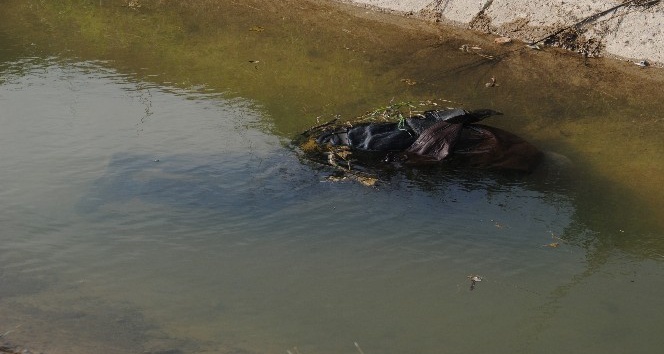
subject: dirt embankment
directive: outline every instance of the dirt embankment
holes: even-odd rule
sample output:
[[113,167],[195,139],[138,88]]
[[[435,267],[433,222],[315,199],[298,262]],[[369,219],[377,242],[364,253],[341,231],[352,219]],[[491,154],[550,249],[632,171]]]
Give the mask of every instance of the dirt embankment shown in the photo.
[[577,0],[573,1],[559,0],[335,0],[418,17],[424,19],[467,28],[540,45],[554,45],[578,52],[587,56],[606,56],[630,60],[641,65],[649,65],[664,66],[664,0]]

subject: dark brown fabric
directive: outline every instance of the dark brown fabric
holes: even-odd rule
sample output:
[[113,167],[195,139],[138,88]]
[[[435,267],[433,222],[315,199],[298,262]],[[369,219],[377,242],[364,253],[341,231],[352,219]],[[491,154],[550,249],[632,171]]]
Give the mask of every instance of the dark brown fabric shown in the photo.
[[451,124],[443,121],[435,124],[423,131],[413,144],[407,149],[407,153],[415,154],[436,161],[441,161],[447,157],[453,150],[459,138],[460,132],[463,127],[463,124]]
[[498,128],[477,124],[452,124],[445,122],[440,122],[425,130],[411,146],[407,149],[407,153],[414,154],[416,162],[441,161],[452,158],[457,162],[473,167],[516,170],[532,172],[541,160],[542,154],[536,147],[519,137],[513,134]]
[[516,170],[532,172],[541,161],[543,155],[536,147],[523,139],[511,133],[495,127],[477,124],[474,124],[465,126],[460,135],[459,142],[455,147],[454,154],[471,166],[490,168]]

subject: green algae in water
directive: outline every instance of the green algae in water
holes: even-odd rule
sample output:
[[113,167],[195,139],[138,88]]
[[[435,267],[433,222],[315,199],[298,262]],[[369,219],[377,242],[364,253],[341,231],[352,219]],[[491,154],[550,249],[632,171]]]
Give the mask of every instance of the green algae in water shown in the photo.
[[[120,1],[72,1],[5,1],[0,5],[2,40],[22,48],[20,54],[2,54],[9,57],[52,56],[84,61],[101,60],[133,81],[216,93],[226,98],[245,97],[264,113],[264,130],[286,139],[332,115],[351,117],[392,102],[446,98],[452,106],[496,108],[506,115],[489,123],[508,129],[546,149],[566,154],[577,165],[565,195],[572,201],[573,216],[564,230],[552,230],[566,242],[556,249],[540,247],[551,238],[534,220],[514,220],[501,230],[486,220],[491,242],[461,248],[449,239],[416,243],[428,237],[434,238],[455,225],[430,226],[423,235],[400,229],[405,223],[384,223],[340,241],[336,233],[301,244],[253,241],[243,247],[244,238],[202,248],[178,243],[178,223],[169,223],[164,231],[174,245],[167,251],[138,248],[129,240],[121,255],[140,254],[162,274],[166,268],[184,282],[173,284],[159,278],[130,290],[110,281],[96,288],[99,293],[128,291],[132,299],[148,307],[145,293],[157,293],[163,306],[151,314],[170,332],[204,341],[214,337],[215,314],[228,314],[235,300],[240,313],[231,314],[245,322],[228,324],[228,333],[258,333],[282,345],[268,348],[280,352],[296,343],[282,343],[311,335],[320,342],[351,350],[354,339],[368,352],[377,350],[365,338],[348,338],[347,343],[332,343],[331,335],[350,325],[355,334],[372,327],[371,341],[415,353],[421,331],[442,339],[453,349],[467,349],[479,326],[486,330],[500,318],[505,339],[517,334],[532,340],[516,350],[549,346],[572,350],[574,343],[561,343],[560,338],[576,338],[566,331],[571,319],[585,325],[597,352],[607,352],[609,344],[646,345],[661,322],[642,303],[657,307],[652,299],[661,287],[662,224],[662,113],[661,78],[657,72],[612,62],[590,61],[587,68],[579,58],[553,50],[539,52],[522,50],[517,44],[499,48],[480,35],[460,35],[400,19],[384,25],[374,20],[387,17],[307,2],[213,1],[168,2],[142,1],[139,9]],[[413,204],[388,209],[400,216],[408,210],[440,205],[429,199],[408,199],[408,192],[371,193],[346,185],[328,187],[380,200],[381,210],[406,200]],[[198,263],[206,268],[243,269],[238,275],[200,277],[216,291],[245,287],[256,292],[239,291],[221,301],[208,289],[187,288]],[[195,299],[215,311],[198,308],[198,322],[181,326],[170,314],[170,291],[185,299]],[[471,297],[440,285],[460,283],[459,289],[467,289],[466,276],[476,271],[486,277]],[[508,283],[480,269],[468,269],[474,256],[513,275]],[[457,49],[467,43],[478,45],[487,53],[511,52],[500,60],[488,61]],[[516,202],[497,185],[487,189],[487,198],[496,198],[494,214]],[[502,246],[516,229],[536,239],[532,249]],[[293,318],[306,323],[307,335],[290,334],[283,324]],[[74,290],[66,301],[52,301],[53,307],[76,304],[78,295]],[[389,234],[397,230],[405,236],[382,242],[373,233]],[[524,303],[534,312],[514,316],[515,302]],[[464,332],[450,331],[466,319],[477,322]],[[275,226],[258,222],[250,231],[258,235]],[[108,271],[118,280],[133,272],[128,268]],[[103,246],[86,256],[92,260],[108,255]],[[491,338],[482,348],[489,351],[503,339]],[[444,199],[445,192],[422,188],[434,198]],[[355,268],[366,270],[369,277],[351,278]],[[356,292],[361,282],[370,283],[372,292]],[[293,237],[291,230],[281,226],[279,237]],[[403,268],[395,266],[405,255],[413,256]],[[445,303],[468,311],[446,312]],[[450,261],[450,249],[465,257]],[[532,264],[511,264],[511,259],[530,260]],[[441,342],[422,343],[423,352]],[[484,87],[493,76],[500,86]],[[377,244],[383,259],[372,258]],[[646,300],[629,305],[625,297]],[[363,306],[353,313],[353,298]],[[374,293],[387,294],[376,304]],[[439,310],[439,318],[422,317]],[[506,307],[496,310],[496,298]],[[305,207],[322,207],[310,201]],[[603,294],[620,294],[614,300]],[[256,330],[255,318],[264,325]],[[304,300],[292,308],[293,299]],[[618,342],[626,335],[632,342]],[[307,286],[297,286],[305,277]],[[480,221],[468,219],[467,226]]]
[[[25,46],[28,53],[108,61],[109,65],[142,80],[185,88],[200,88],[229,97],[247,97],[269,116],[264,126],[287,138],[335,115],[348,118],[395,101],[419,101],[445,97],[451,105],[471,109],[483,107],[493,108],[506,114],[490,123],[514,132],[544,149],[565,155],[573,161],[577,191],[589,202],[579,208],[591,214],[599,227],[613,230],[663,228],[664,192],[664,125],[661,92],[663,73],[601,60],[586,62],[573,55],[555,50],[532,51],[516,43],[501,47],[485,37],[393,18],[356,9],[305,1],[265,2],[256,1],[228,2],[205,0],[182,2],[140,1],[141,7],[130,7],[126,1],[6,1],[1,8],[4,29]],[[468,42],[493,56],[494,61],[458,49]],[[499,86],[485,87],[494,77]]]

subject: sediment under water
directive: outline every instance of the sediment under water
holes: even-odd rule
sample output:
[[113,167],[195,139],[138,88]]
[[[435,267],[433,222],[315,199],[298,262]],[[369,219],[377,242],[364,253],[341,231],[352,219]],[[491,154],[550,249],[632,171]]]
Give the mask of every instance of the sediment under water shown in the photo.
[[[52,352],[296,352],[352,352],[356,341],[365,352],[487,352],[542,351],[548,348],[603,353],[627,347],[644,352],[660,349],[662,274],[663,135],[661,72],[625,63],[582,58],[555,50],[533,51],[516,42],[502,47],[483,36],[320,2],[200,1],[180,2],[68,1],[5,1],[0,4],[0,98],[2,126],[2,224],[0,308],[6,340]],[[332,183],[323,178],[330,172],[302,159],[286,145],[299,132],[334,115],[353,116],[394,101],[434,99],[446,99],[450,106],[497,109],[505,114],[487,123],[515,132],[543,149],[567,156],[573,165],[545,178],[504,176],[478,172],[440,174],[419,170],[396,171],[375,189],[348,182]],[[471,293],[468,274],[484,276]],[[498,85],[486,87],[493,77]]]

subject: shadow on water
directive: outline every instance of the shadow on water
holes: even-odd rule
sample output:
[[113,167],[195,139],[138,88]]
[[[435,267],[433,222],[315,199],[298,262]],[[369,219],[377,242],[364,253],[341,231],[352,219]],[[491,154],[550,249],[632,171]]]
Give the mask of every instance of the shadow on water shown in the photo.
[[274,153],[254,161],[245,153],[227,153],[215,156],[196,155],[166,156],[156,159],[150,156],[121,153],[112,157],[103,176],[94,182],[90,189],[90,193],[78,203],[77,209],[80,213],[94,216],[102,207],[116,204],[121,207],[132,200],[173,208],[200,210],[211,210],[215,213],[236,217],[249,216],[257,219],[269,217],[269,213],[283,209],[298,202],[309,198],[311,183],[302,183],[309,175],[300,169],[297,173],[303,177],[295,175],[288,164],[291,160],[281,154]]
[[[313,231],[307,238],[338,238],[340,233],[359,238],[354,226],[362,225],[367,214],[364,208],[372,209],[381,204],[380,217],[370,217],[378,228],[389,227],[394,232],[405,231],[402,236],[385,235],[380,243],[398,243],[397,239],[413,237],[408,231],[434,232],[425,220],[441,220],[448,227],[456,228],[453,219],[458,218],[473,220],[472,215],[503,215],[490,222],[500,229],[503,223],[520,230],[519,218],[533,218],[548,224],[554,232],[550,241],[565,247],[577,247],[584,250],[585,266],[571,278],[550,290],[546,300],[540,307],[543,314],[532,319],[532,332],[545,331],[551,318],[564,311],[567,298],[604,269],[618,253],[623,253],[634,259],[662,261],[664,250],[660,235],[652,232],[652,225],[644,225],[638,210],[625,210],[618,222],[608,215],[593,215],[610,211],[593,193],[586,194],[575,191],[573,171],[561,171],[556,175],[515,175],[479,170],[435,168],[413,168],[381,171],[378,187],[368,188],[352,182],[324,183],[325,179],[333,170],[307,160],[300,161],[311,169],[295,167],[293,156],[276,154],[259,163],[238,165],[247,156],[165,156],[161,161],[152,161],[149,156],[121,154],[113,157],[104,175],[93,184],[90,191],[78,205],[80,212],[93,219],[102,213],[105,221],[124,220],[125,215],[132,212],[132,203],[139,202],[161,209],[172,208],[168,223],[177,228],[185,224],[195,224],[199,227],[216,229],[221,227],[228,232],[249,232],[267,240],[277,238],[291,243],[298,229],[288,221],[295,216],[301,218],[300,227],[306,230],[317,225],[335,225],[332,233]],[[501,242],[514,243],[517,249],[533,242],[534,235],[519,232],[505,237]],[[467,235],[467,242],[478,246],[488,241],[476,235]],[[246,179],[247,171],[261,176],[254,180]],[[312,215],[303,216],[303,205]],[[138,210],[144,213],[148,208],[143,205]],[[330,220],[343,220],[341,225]],[[281,228],[285,233],[273,231]]]
[[[181,214],[180,222],[192,223],[219,214],[232,219],[249,218],[261,223],[290,208],[295,209],[302,203],[362,203],[351,196],[362,190],[389,194],[410,191],[425,205],[473,202],[478,191],[486,202],[507,210],[521,207],[517,199],[527,196],[542,200],[559,208],[572,210],[570,217],[571,222],[558,236],[561,242],[586,249],[588,258],[601,263],[618,250],[637,258],[663,260],[664,246],[655,221],[642,216],[648,211],[624,206],[639,204],[627,191],[613,188],[612,194],[604,199],[600,197],[610,183],[593,179],[586,188],[578,188],[577,173],[572,167],[551,162],[532,174],[514,173],[442,166],[425,168],[382,166],[371,169],[379,179],[376,187],[365,187],[350,180],[343,182],[327,181],[327,177],[335,175],[337,170],[308,159],[297,151],[276,151],[258,160],[253,160],[243,153],[227,153],[215,156],[201,155],[164,156],[157,160],[150,156],[121,153],[113,156],[103,176],[94,182],[88,194],[79,201],[77,208],[80,213],[94,217],[104,208],[103,217],[126,212],[128,203],[137,202],[189,212]],[[504,200],[507,192],[514,193],[513,200]],[[321,191],[321,182],[334,186]],[[615,197],[620,196],[621,204],[612,204]],[[298,156],[301,166],[296,161],[289,153]],[[426,219],[427,215],[418,215],[417,219]]]

